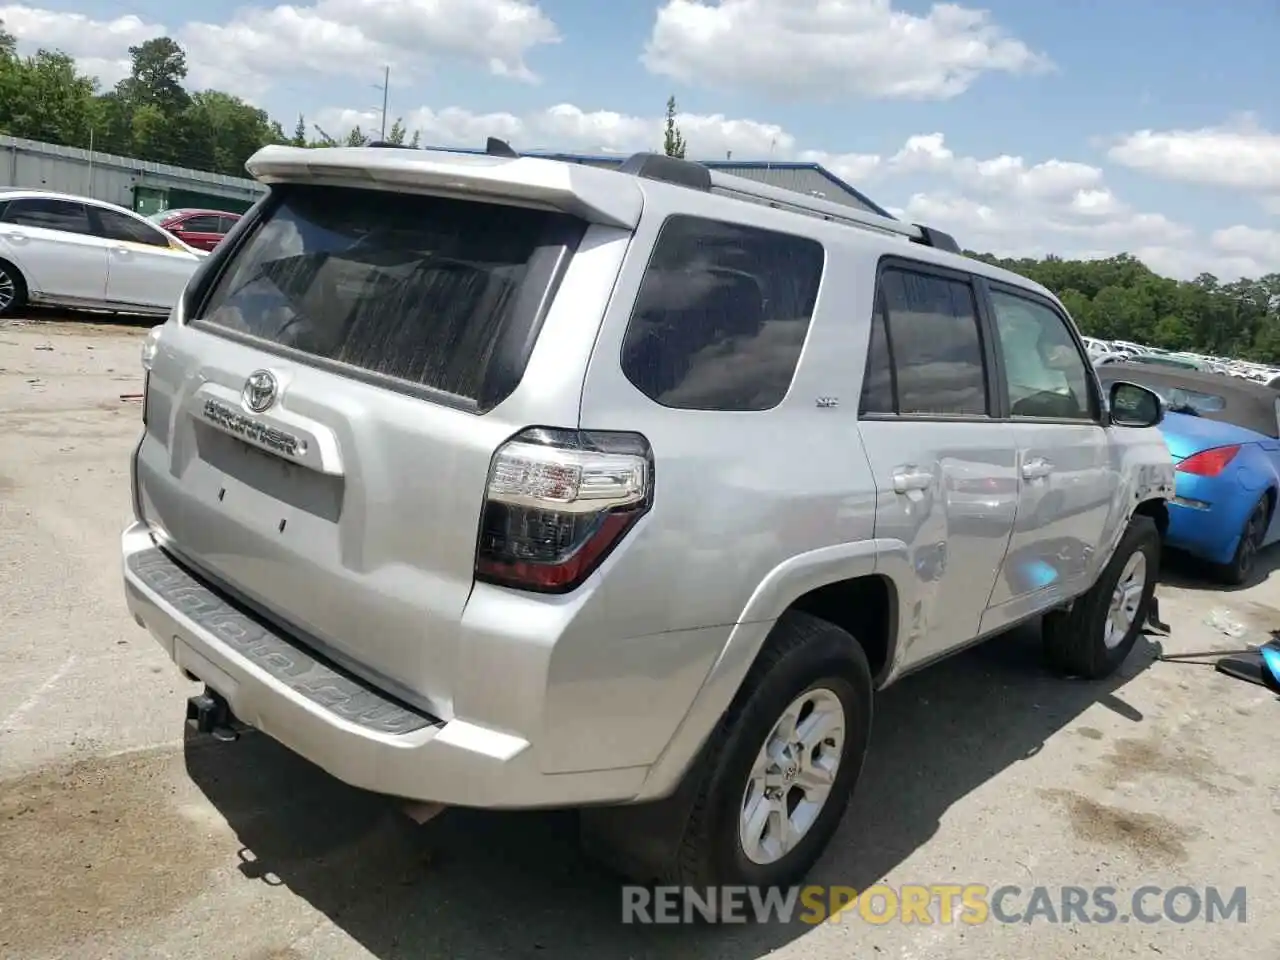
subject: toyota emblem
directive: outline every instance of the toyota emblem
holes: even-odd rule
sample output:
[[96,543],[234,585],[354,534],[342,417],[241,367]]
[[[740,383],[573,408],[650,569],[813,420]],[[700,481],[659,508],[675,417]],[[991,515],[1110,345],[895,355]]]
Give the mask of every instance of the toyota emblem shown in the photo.
[[253,372],[246,380],[242,393],[242,401],[247,409],[255,413],[262,413],[272,406],[277,397],[278,387],[275,376],[269,371],[264,369]]

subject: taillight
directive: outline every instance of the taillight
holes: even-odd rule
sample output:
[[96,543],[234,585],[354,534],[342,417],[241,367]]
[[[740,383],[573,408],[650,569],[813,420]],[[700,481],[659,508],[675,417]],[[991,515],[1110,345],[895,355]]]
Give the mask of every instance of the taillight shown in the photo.
[[511,439],[495,453],[490,470],[481,522],[475,569],[477,579],[516,588],[547,593],[565,593],[582,584],[648,510],[653,498],[653,460],[648,442],[639,434],[532,428]]
[[1232,461],[1240,450],[1240,445],[1228,445],[1203,451],[1193,455],[1183,460],[1177,465],[1176,471],[1210,477],[1219,475]]
[[147,410],[148,406],[150,374],[158,348],[160,336],[163,330],[163,324],[154,327],[149,331],[141,349],[141,360],[144,373],[144,378],[142,392],[142,425],[147,426]]

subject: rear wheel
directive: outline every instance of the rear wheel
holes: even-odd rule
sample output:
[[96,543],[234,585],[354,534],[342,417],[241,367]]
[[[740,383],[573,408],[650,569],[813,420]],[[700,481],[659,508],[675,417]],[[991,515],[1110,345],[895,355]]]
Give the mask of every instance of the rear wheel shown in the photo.
[[779,620],[767,651],[754,666],[742,693],[719,731],[675,866],[675,883],[698,887],[728,885],[786,886],[799,881],[819,857],[838,826],[862,767],[869,738],[873,684],[866,655],[851,635],[825,621],[801,613],[788,613]]
[[4,260],[0,260],[0,318],[13,316],[25,306],[27,299],[27,288],[21,272],[11,264]]
[[1148,618],[1159,571],[1161,540],[1157,527],[1149,517],[1137,516],[1132,519],[1113,556],[1091,589],[1076,600],[1068,611],[1053,611],[1044,618],[1043,635],[1046,658],[1053,669],[1065,675],[1091,679],[1102,679],[1112,674],[1130,654]]
[[1215,570],[1218,579],[1229,585],[1237,586],[1246,582],[1253,571],[1256,559],[1264,539],[1269,522],[1271,512],[1269,496],[1264,495],[1253,508],[1242,529],[1235,554],[1229,563],[1217,566]]

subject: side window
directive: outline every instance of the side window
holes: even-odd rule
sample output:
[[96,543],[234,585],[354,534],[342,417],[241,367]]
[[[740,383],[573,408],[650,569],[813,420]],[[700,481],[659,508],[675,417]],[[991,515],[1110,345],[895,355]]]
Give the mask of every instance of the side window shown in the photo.
[[892,357],[898,414],[986,416],[988,411],[984,356],[972,286],[967,283],[921,272],[890,267],[881,274],[880,291],[886,320],[888,357]]
[[1048,306],[1033,300],[994,289],[991,294],[996,328],[1007,378],[1011,413],[1015,417],[1093,420],[1088,368],[1063,317]]
[[223,234],[229,233],[238,221],[239,218],[233,217],[221,216],[218,228],[215,232]]
[[896,408],[892,358],[889,350],[883,297],[877,295],[876,306],[872,319],[866,367],[864,374],[859,413],[864,414],[893,414]]
[[169,240],[163,233],[141,220],[106,208],[94,208],[94,214],[100,228],[94,232],[98,235],[111,240],[144,244],[166,248],[170,246]]
[[92,231],[84,205],[71,201],[49,198],[28,197],[9,200],[4,212],[4,223],[86,235]]
[[623,342],[621,364],[625,376],[651,399],[669,408],[732,411],[760,411],[777,406],[790,387],[811,320],[826,256],[820,243],[803,237],[689,216],[672,216],[664,223],[647,266]]
[[188,218],[180,224],[180,229],[187,232],[198,233],[219,233],[220,218],[213,215],[197,215]]

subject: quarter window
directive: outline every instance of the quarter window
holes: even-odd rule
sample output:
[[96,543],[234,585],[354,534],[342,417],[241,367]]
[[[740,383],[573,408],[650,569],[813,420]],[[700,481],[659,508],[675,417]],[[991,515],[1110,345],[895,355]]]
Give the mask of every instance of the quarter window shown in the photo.
[[892,267],[882,272],[864,381],[861,409],[863,413],[894,413],[910,415],[988,416],[985,362],[973,291],[968,283],[931,274]]
[[991,294],[995,323],[1007,380],[1011,415],[1016,418],[1039,418],[1092,420],[1090,377],[1085,361],[1063,317],[1043,303],[994,289]]
[[825,260],[822,244],[808,238],[689,216],[673,216],[663,224],[644,276],[622,345],[622,370],[629,380],[652,400],[671,408],[729,411],[758,411],[776,407],[790,388],[814,309]]

